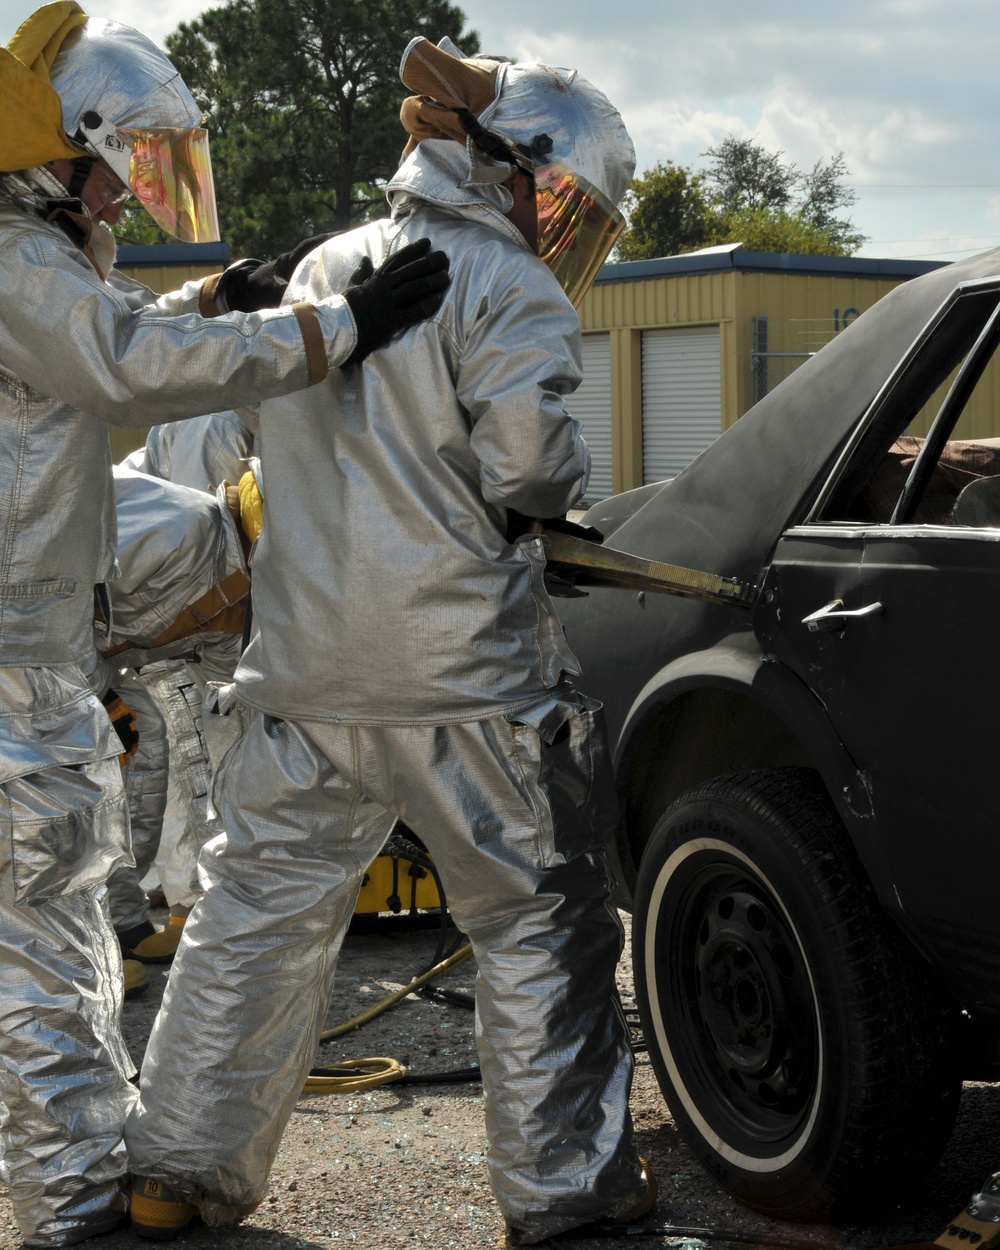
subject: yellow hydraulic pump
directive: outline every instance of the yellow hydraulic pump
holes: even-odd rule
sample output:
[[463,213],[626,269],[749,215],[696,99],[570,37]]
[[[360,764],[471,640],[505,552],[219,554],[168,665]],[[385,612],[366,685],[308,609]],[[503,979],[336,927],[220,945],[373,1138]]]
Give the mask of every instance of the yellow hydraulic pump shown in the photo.
[[393,836],[384,851],[368,866],[355,908],[355,915],[367,915],[386,912],[395,914],[416,909],[436,909],[443,906],[433,873],[421,862],[429,857],[418,848],[409,846],[407,840]]

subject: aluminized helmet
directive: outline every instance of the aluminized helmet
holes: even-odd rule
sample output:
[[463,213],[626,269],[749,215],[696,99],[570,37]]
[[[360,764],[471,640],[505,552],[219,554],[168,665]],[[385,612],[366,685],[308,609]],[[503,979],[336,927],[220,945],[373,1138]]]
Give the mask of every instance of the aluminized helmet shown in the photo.
[[604,94],[574,69],[557,68],[535,63],[501,63],[497,80],[498,92],[495,101],[478,116],[482,127],[494,131],[509,142],[531,151],[540,135],[548,136],[552,143],[547,153],[532,154],[537,164],[542,159],[565,166],[597,188],[617,208],[629,187],[636,163],[632,141],[619,113]]
[[469,141],[489,158],[516,166],[533,177],[538,224],[538,254],[558,278],[571,302],[578,305],[626,222],[617,207],[629,187],[635,168],[634,146],[619,113],[604,94],[574,69],[557,68],[538,63],[514,63],[491,58],[468,58],[447,38],[436,46],[418,36],[405,49],[400,69],[401,81],[422,93],[421,100],[403,112],[404,123],[417,141],[424,132],[428,138],[437,124],[443,134],[456,138],[456,129],[445,113],[455,116]]
[[70,140],[109,164],[123,183],[127,184],[158,225],[184,242],[217,241],[219,234],[207,134],[202,125],[202,114],[179,74],[163,52],[138,31],[110,20],[90,18],[66,37],[52,63],[48,76],[62,103],[64,128]]

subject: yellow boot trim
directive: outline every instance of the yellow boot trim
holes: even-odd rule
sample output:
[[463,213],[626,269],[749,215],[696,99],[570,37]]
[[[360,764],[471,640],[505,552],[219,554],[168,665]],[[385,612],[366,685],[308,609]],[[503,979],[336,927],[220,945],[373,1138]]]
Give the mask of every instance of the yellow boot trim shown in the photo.
[[143,939],[132,948],[132,953],[139,959],[154,962],[165,962],[171,959],[178,948],[185,918],[171,916],[166,927]]
[[126,998],[138,996],[148,988],[148,980],[146,971],[142,963],[133,959],[124,959],[122,963],[124,986],[124,994]]
[[195,1204],[179,1201],[169,1187],[154,1178],[136,1176],[133,1181],[131,1212],[133,1230],[141,1235],[145,1229],[154,1236],[183,1231],[192,1220],[198,1216],[198,1208]]

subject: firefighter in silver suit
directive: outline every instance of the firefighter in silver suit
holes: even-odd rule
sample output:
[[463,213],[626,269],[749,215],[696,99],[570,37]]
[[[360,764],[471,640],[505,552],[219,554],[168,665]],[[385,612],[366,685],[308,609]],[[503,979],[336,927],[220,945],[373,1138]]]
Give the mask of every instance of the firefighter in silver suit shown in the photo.
[[398,817],[420,836],[435,857],[457,925],[470,937],[477,961],[477,1037],[485,1095],[489,1175],[513,1245],[529,1244],[587,1223],[633,1219],[651,1206],[656,1191],[635,1150],[629,1111],[632,1057],[613,978],[623,933],[611,900],[605,852],[616,821],[616,804],[599,707],[573,684],[579,670],[544,585],[544,541],[513,524],[514,515],[560,517],[584,495],[590,458],[566,400],[582,379],[578,302],[623,224],[616,207],[633,175],[633,147],[617,110],[575,71],[462,56],[454,46],[415,39],[404,52],[400,78],[414,91],[401,115],[412,140],[388,188],[392,216],[326,242],[291,278],[288,299],[337,292],[409,240],[424,234],[449,253],[452,282],[440,311],[355,371],[339,372],[310,393],[261,406],[258,452],[263,466],[264,525],[254,553],[254,630],[236,673],[236,697],[251,711],[247,728],[216,774],[212,794],[220,832],[201,852],[204,893],[187,922],[144,1064],[140,1102],[125,1128],[134,1173],[133,1230],[164,1237],[200,1213],[210,1224],[241,1216],[261,1200],[280,1137],[311,1064],[330,997],[337,956],[364,872]]
[[145,473],[182,485],[205,491],[215,490],[225,479],[236,484],[247,470],[249,459],[253,454],[257,415],[255,410],[244,409],[239,412],[230,411],[215,413],[187,422],[153,426],[147,435],[145,447],[129,457],[128,464]]
[[[97,693],[113,688],[134,711],[139,733],[138,749],[123,772],[129,808],[133,865],[119,867],[108,882],[110,916],[125,957],[151,963],[170,962],[188,908],[200,892],[194,879],[197,855],[207,832],[205,814],[209,767],[202,730],[203,683],[197,675],[203,655],[238,659],[249,581],[242,536],[223,485],[212,493],[171,482],[118,464],[113,469],[116,506],[118,577],[109,585],[113,630],[105,641]],[[149,903],[141,882],[160,853],[168,789],[168,758],[172,764],[184,805],[195,809],[194,819],[182,821],[179,839],[161,877],[172,912],[167,928],[157,931],[149,920]],[[197,419],[173,424],[181,429],[202,423]]]
[[[165,952],[173,953],[187,913],[201,892],[196,871],[197,854],[209,835],[207,792],[213,754],[218,760],[231,743],[237,729],[237,718],[214,715],[203,706],[209,682],[230,683],[241,651],[242,634],[211,631],[192,640],[194,646],[175,650],[172,659],[159,652],[155,658],[141,658],[140,678],[165,719],[168,788],[154,867],[171,914],[166,929],[145,937],[146,928],[136,930],[138,946],[129,948],[137,959],[162,959]],[[176,485],[202,491],[216,491],[225,481],[236,485],[249,468],[253,453],[257,411],[247,409],[209,414],[192,420],[153,426],[144,447],[128,456],[123,465]],[[144,770],[142,786],[156,789],[155,769]],[[138,756],[130,767],[134,775],[137,771]]]
[[130,855],[117,736],[87,681],[94,669],[95,594],[104,609],[115,562],[115,519],[108,423],[142,426],[256,402],[305,387],[427,312],[428,289],[448,280],[438,261],[411,254],[388,294],[385,270],[349,297],[247,313],[224,311],[247,281],[247,266],[160,297],[114,271],[113,225],[133,191],[160,226],[188,242],[218,238],[207,141],[200,111],[164,53],[133,29],[87,16],[74,0],[59,0],[32,13],[0,55],[0,576],[0,1094],[4,1107],[0,1137],[15,1219],[27,1246],[67,1246],[117,1225],[128,1207],[122,1125],[135,1096],[132,1064],[119,1032],[123,967],[107,914],[105,881]]

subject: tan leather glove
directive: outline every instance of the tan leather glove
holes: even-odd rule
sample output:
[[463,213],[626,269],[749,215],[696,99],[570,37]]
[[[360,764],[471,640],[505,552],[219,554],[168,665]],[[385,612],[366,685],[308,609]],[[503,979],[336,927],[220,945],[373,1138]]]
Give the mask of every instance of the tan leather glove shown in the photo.
[[124,768],[137,752],[140,737],[134,711],[115,690],[109,689],[103,697],[102,702],[124,749],[118,756],[119,765]]

